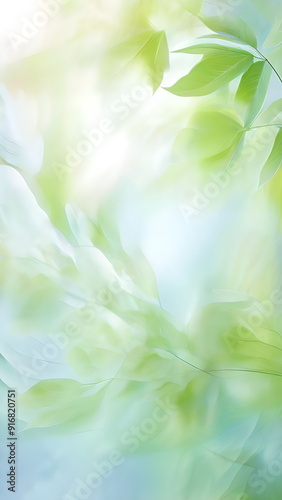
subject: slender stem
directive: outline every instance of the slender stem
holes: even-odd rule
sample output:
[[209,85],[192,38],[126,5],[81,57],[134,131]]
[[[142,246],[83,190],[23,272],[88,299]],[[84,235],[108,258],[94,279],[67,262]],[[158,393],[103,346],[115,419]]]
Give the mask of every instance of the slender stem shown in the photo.
[[282,79],[279,74],[275,68],[272,64],[267,57],[266,57],[257,49],[255,49],[263,58],[271,67],[272,69],[275,73],[279,79],[282,84]]
[[[233,35],[234,39],[240,42],[241,43],[246,43],[246,45],[250,47],[256,51],[261,57],[264,60],[270,65],[272,69],[275,73],[279,79],[282,84],[282,79],[279,74],[275,68],[266,56],[263,55],[257,48],[253,47],[249,44],[243,41],[239,38]],[[201,16],[197,15],[194,17],[197,17],[201,22],[207,26],[204,21],[204,20]]]

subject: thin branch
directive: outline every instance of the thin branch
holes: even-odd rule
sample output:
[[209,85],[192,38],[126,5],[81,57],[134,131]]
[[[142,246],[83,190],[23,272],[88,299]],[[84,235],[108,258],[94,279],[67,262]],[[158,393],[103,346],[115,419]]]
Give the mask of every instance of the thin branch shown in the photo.
[[270,65],[272,69],[275,73],[279,79],[282,84],[282,80],[279,74],[275,68],[266,56],[264,56],[258,49],[254,49],[258,52],[259,55],[263,57],[266,62]]

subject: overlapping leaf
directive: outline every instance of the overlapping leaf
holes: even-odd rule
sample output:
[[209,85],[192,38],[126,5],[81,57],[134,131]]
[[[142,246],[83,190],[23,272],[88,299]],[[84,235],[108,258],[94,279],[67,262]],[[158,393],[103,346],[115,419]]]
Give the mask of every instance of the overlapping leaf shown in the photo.
[[171,87],[167,88],[168,91],[179,96],[201,96],[211,94],[227,84],[237,77],[243,72],[246,71],[253,61],[253,57],[248,54],[231,52],[227,54],[224,50],[220,50],[212,52],[206,56],[193,68],[189,74],[183,77]]
[[162,81],[164,73],[169,68],[169,53],[165,31],[156,31],[149,29],[138,34],[132,38],[118,45],[111,50],[109,56],[113,62],[113,66],[116,72],[120,71],[131,64],[138,61],[145,65],[145,68],[148,74],[152,79],[153,90],[156,91]]
[[262,170],[260,175],[259,186],[263,185],[265,183],[271,179],[276,173],[280,167],[282,163],[282,128],[280,128],[276,136],[274,144],[270,154]]
[[246,117],[246,124],[250,124],[260,110],[264,102],[267,93],[271,72],[270,66],[263,61],[258,61],[251,65],[242,77],[236,94],[236,102],[244,105]]
[[208,28],[215,32],[228,34],[248,44],[253,47],[257,47],[257,40],[255,35],[251,27],[242,19],[233,15],[231,16],[226,14],[222,17],[213,16],[209,17],[202,17],[201,19]]
[[174,51],[176,53],[200,54],[207,54],[215,50],[226,51],[231,54],[232,52],[250,55],[248,48],[244,49],[239,46],[228,46],[214,42],[201,41],[200,43],[196,43],[190,46]]
[[192,118],[189,124],[189,127],[181,131],[176,141],[176,146],[178,150],[186,151],[190,155],[207,158],[215,156],[232,147],[232,145],[238,141],[243,132],[243,127],[236,119],[225,113],[213,110],[198,111]]
[[280,45],[282,42],[282,22],[280,18],[278,18],[276,22],[266,40],[264,44],[265,47],[274,47]]

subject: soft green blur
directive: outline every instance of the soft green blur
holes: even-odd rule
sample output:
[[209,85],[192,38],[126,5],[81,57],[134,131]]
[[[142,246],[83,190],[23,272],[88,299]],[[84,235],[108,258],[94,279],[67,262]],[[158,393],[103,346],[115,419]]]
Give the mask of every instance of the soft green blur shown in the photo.
[[[56,3],[43,28],[30,28],[43,6],[32,1],[13,14],[11,4],[3,37],[6,50],[1,63],[0,110],[0,214],[1,352],[0,365],[1,427],[6,428],[6,391],[10,386],[18,390],[18,429],[21,442],[18,458],[18,487],[16,498],[26,500],[53,500],[91,499],[156,500],[279,500],[282,491],[281,362],[281,334],[281,206],[282,109],[281,88],[281,2],[274,0],[239,1],[155,0],[68,2],[60,6]],[[29,37],[24,37],[23,15],[29,26]],[[6,471],[5,453],[0,460],[0,470]]]

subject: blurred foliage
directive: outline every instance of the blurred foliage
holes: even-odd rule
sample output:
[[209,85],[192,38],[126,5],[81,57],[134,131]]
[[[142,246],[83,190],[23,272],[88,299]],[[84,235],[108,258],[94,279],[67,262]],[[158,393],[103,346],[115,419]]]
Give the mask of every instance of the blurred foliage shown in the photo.
[[[186,500],[275,500],[280,498],[282,475],[275,472],[282,442],[280,393],[281,389],[281,186],[282,128],[281,69],[281,26],[277,1],[248,0],[244,2],[143,0],[70,3],[61,7],[45,28],[12,53],[10,64],[1,66],[0,111],[1,180],[0,185],[1,314],[3,329],[0,361],[2,398],[7,387],[19,388],[19,424],[23,439],[50,438],[66,435],[72,445],[75,434],[91,433],[67,459],[81,461],[85,469],[108,449],[120,448],[127,460],[138,460],[163,481],[150,480],[151,498]],[[149,420],[157,428],[138,439],[132,429],[145,427]],[[148,497],[144,484],[135,490],[137,500]],[[23,500],[36,500],[38,495],[29,489]],[[54,492],[59,490],[52,476]]]

